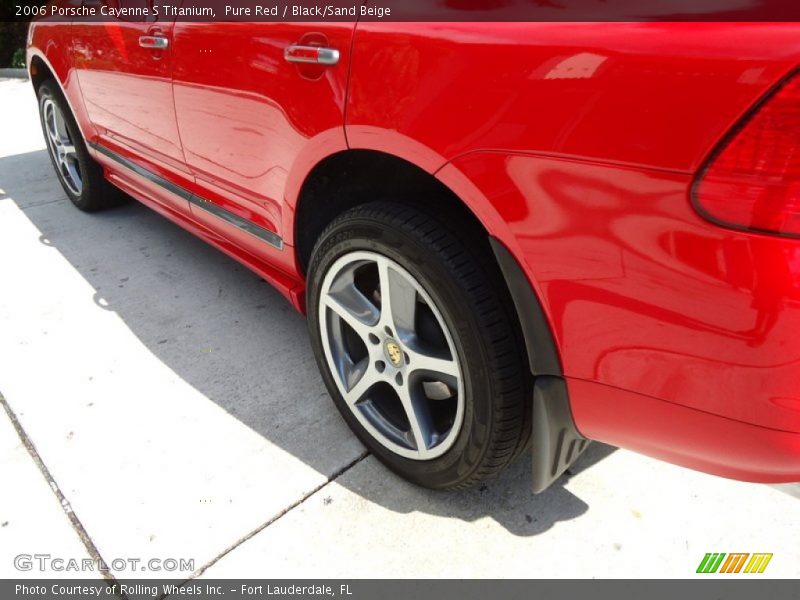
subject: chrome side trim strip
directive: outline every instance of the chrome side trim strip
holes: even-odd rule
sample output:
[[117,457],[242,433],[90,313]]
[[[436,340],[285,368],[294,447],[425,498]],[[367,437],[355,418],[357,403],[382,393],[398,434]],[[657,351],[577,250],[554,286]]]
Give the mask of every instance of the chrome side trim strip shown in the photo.
[[282,250],[283,246],[282,238],[276,234],[245,219],[215,204],[196,195],[190,194],[189,202],[211,214],[246,232],[257,237],[275,247]]
[[100,153],[104,155],[155,184],[186,200],[190,200],[192,193],[185,189],[172,183],[156,174],[138,165],[124,157],[95,142],[89,142],[90,146]]
[[282,238],[275,233],[251,222],[175,184],[103,146],[95,142],[89,142],[90,146],[97,151],[151,182],[186,200],[193,205],[256,237],[282,251],[283,247]]

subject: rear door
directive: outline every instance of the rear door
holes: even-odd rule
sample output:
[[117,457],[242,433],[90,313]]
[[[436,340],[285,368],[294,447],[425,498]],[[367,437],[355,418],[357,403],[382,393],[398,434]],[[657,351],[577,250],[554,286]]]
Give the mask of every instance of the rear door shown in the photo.
[[288,174],[297,160],[309,147],[332,133],[344,142],[344,112],[350,45],[355,23],[277,23],[262,22],[203,23],[177,22],[173,33],[175,53],[174,92],[177,118],[187,164],[195,177],[201,199],[192,203],[193,216],[257,256],[268,256],[282,247],[283,196]]
[[101,154],[127,167],[134,165],[140,169],[133,176],[130,169],[119,171],[130,176],[135,188],[146,193],[150,187],[151,196],[183,212],[188,212],[188,201],[164,192],[164,180],[190,187],[192,178],[185,167],[175,115],[171,81],[173,62],[172,33],[174,22],[162,13],[154,17],[152,0],[93,0],[109,8],[147,8],[150,16],[117,18],[106,16],[101,19],[80,18],[73,21],[73,63],[76,70],[87,113],[97,131],[97,138],[90,141]]

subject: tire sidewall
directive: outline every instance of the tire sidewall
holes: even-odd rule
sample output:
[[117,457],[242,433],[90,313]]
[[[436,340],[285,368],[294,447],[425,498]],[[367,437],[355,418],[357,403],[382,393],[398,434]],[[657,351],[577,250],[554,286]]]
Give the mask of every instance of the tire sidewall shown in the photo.
[[[487,349],[480,332],[481,326],[469,308],[469,296],[461,289],[455,276],[437,256],[435,250],[407,232],[362,217],[340,222],[323,235],[311,258],[307,291],[308,322],[315,355],[326,386],[343,417],[365,445],[386,465],[411,481],[433,488],[447,488],[466,478],[479,467],[491,437],[493,402],[492,378],[486,366],[490,363]],[[417,279],[436,305],[451,335],[461,368],[464,400],[464,413],[461,428],[453,445],[440,457],[424,461],[410,459],[397,455],[373,438],[359,422],[341,395],[330,371],[322,343],[318,312],[322,283],[333,263],[343,256],[358,251],[368,251],[383,255],[395,261]]]

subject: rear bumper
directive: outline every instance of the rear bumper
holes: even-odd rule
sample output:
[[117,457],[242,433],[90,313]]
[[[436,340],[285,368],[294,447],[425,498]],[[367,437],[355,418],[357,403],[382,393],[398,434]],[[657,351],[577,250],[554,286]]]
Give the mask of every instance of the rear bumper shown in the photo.
[[605,385],[573,378],[566,378],[574,421],[581,434],[591,439],[622,447],[683,466],[717,475],[746,481],[772,483],[800,481],[800,433],[777,430],[739,421]]

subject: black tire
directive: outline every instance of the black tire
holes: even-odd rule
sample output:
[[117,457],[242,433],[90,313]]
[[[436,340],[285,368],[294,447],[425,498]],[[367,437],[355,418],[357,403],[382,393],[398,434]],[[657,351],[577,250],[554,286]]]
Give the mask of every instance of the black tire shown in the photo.
[[[92,212],[117,206],[127,201],[128,196],[105,179],[102,168],[89,154],[79,128],[61,91],[55,81],[47,80],[41,84],[38,90],[40,121],[51,161],[64,191],[73,204],[82,211]],[[68,135],[74,149],[81,185],[79,193],[72,189],[60,168],[51,150],[45,118],[45,107],[51,101],[61,112]]]
[[[321,235],[313,251],[308,270],[307,301],[309,330],[317,361],[327,387],[345,421],[374,455],[392,470],[413,483],[433,489],[462,489],[496,475],[512,462],[527,446],[531,427],[530,384],[524,345],[514,309],[499,271],[486,253],[475,249],[484,246],[461,236],[459,231],[433,216],[401,204],[378,202],[352,208],[332,222]],[[375,253],[389,258],[416,278],[436,305],[453,341],[461,366],[464,394],[463,421],[452,445],[443,455],[428,460],[415,460],[399,455],[378,441],[356,418],[337,387],[325,356],[319,313],[322,284],[329,269],[343,256],[360,251]]]

